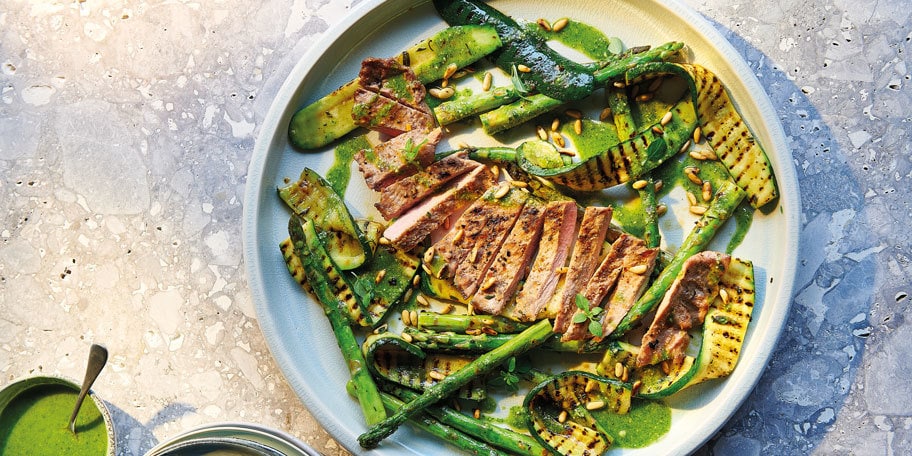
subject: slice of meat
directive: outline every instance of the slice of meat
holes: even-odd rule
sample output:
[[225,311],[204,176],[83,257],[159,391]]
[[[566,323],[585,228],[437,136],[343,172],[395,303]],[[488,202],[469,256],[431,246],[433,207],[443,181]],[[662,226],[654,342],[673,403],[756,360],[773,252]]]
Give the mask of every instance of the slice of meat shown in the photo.
[[529,197],[519,217],[481,281],[480,287],[471,301],[471,306],[475,313],[501,314],[508,303],[512,298],[519,283],[524,277],[533,253],[539,241],[546,206],[544,202],[534,197]]
[[432,162],[436,145],[442,137],[442,132],[440,128],[427,132],[414,130],[392,138],[370,149],[363,149],[356,153],[354,158],[368,186],[375,191],[380,191],[397,180],[415,173]]
[[[602,323],[603,329],[603,338],[611,334],[620,322],[627,314],[644,292],[654,269],[659,252],[659,248],[647,249],[645,243],[632,246],[630,254],[625,255],[624,269],[620,274],[619,280],[606,305]],[[645,271],[641,267],[645,265]]]
[[669,359],[678,364],[683,360],[687,346],[690,341],[689,330],[702,324],[712,299],[718,295],[719,281],[732,259],[728,254],[706,251],[697,254],[686,260],[680,272],[664,297],[656,312],[655,318],[643,338],[637,361],[638,366],[653,364]]
[[570,325],[572,316],[577,308],[575,302],[575,296],[583,291],[586,284],[592,276],[600,260],[602,248],[612,216],[612,209],[608,207],[600,207],[590,206],[585,209],[566,275],[553,327],[555,333],[564,333]]
[[[602,315],[603,337],[613,331],[619,321],[636,301],[645,288],[654,265],[658,249],[647,249],[644,241],[628,234],[621,234],[612,244],[611,248],[587,284],[582,293],[592,306],[598,306],[605,309]],[[573,323],[562,337],[563,341],[588,339],[593,337],[588,328],[588,323]]]
[[396,136],[406,132],[415,130],[427,131],[436,127],[436,121],[431,114],[404,104],[375,92],[359,88],[354,95],[354,105],[351,110],[355,123],[360,126],[383,133],[390,136]]
[[390,240],[392,244],[406,251],[410,250],[417,246],[433,231],[439,228],[452,213],[460,211],[467,207],[487,189],[495,184],[495,177],[484,167],[478,167],[459,178],[455,184],[450,186],[441,192],[426,198],[420,203],[405,212],[385,229],[383,236]]
[[537,252],[526,280],[517,296],[515,304],[515,313],[517,318],[523,321],[534,321],[553,295],[560,279],[559,269],[564,267],[571,248],[572,241],[575,234],[577,214],[577,207],[575,201],[556,201],[548,203],[543,214],[543,226]]
[[454,179],[482,165],[475,161],[467,159],[465,152],[448,156],[431,164],[426,168],[410,176],[397,181],[383,189],[380,195],[380,200],[374,205],[386,220],[391,220],[421,201],[425,197],[432,194]]
[[[420,106],[426,95],[426,88],[417,78],[410,67],[402,64],[392,58],[377,58],[371,57],[362,61],[359,77],[359,85],[365,89],[399,101],[405,104],[422,108],[427,106]],[[423,111],[430,112],[427,108]]]
[[449,233],[442,239],[434,244],[435,254],[441,258],[448,274],[452,279],[455,286],[464,296],[471,296],[476,290],[482,275],[487,269],[517,219],[529,194],[509,187],[505,195],[500,195],[502,187],[510,184],[502,183],[490,189],[473,203],[462,215]]
[[363,61],[359,79],[359,88],[355,91],[352,116],[356,124],[371,129],[393,136],[414,130],[429,131],[437,126],[436,121],[425,101],[425,88],[417,79],[409,67],[402,65],[394,59],[367,58]]

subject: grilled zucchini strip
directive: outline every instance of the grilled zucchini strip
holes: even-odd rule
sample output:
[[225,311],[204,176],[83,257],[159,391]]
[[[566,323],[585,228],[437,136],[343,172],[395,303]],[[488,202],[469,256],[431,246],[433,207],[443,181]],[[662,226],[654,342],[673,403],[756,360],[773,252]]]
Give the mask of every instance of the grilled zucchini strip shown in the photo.
[[614,439],[603,429],[592,415],[595,410],[599,413],[610,412],[624,415],[630,410],[632,394],[629,384],[581,371],[566,371],[532,388],[526,397],[523,405],[527,412],[527,425],[530,431],[542,445],[555,454],[580,456],[594,454],[599,455],[608,450]]
[[335,338],[348,366],[355,395],[358,400],[368,426],[372,425],[386,418],[386,413],[376,385],[368,369],[362,353],[349,323],[340,309],[343,304],[339,301],[331,280],[323,268],[321,258],[329,259],[317,234],[313,221],[303,220],[293,215],[289,222],[289,231],[296,255],[301,261],[308,280],[312,287],[331,325]]

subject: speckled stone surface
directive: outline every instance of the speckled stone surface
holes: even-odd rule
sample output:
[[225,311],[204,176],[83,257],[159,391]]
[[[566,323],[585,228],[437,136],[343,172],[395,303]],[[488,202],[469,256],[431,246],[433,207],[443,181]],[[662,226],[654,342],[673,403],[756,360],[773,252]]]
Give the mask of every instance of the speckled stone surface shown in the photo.
[[[22,376],[44,373],[80,378],[90,342],[99,341],[112,348],[111,363],[94,388],[113,408],[121,455],[140,455],[159,441],[201,424],[220,421],[250,421],[287,431],[328,455],[347,454],[315,422],[284,380],[259,331],[245,277],[240,232],[245,176],[256,133],[274,94],[297,59],[353,7],[350,1],[308,0],[221,1],[2,1],[0,10],[0,387]],[[912,9],[905,1],[685,0],[716,25],[745,58],[771,97],[787,134],[799,179],[803,209],[800,260],[792,310],[786,329],[760,384],[729,422],[698,454],[769,455],[820,454],[895,455],[912,453],[912,322],[906,322],[912,289],[910,122]]]

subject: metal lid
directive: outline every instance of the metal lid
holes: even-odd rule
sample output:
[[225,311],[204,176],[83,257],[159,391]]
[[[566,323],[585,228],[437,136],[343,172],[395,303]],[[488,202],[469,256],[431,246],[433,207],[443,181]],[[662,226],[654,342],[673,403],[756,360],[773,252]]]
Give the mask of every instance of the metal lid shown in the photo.
[[316,451],[297,439],[280,431],[253,424],[243,423],[220,423],[201,427],[187,432],[159,444],[147,452],[145,456],[288,456],[321,456]]

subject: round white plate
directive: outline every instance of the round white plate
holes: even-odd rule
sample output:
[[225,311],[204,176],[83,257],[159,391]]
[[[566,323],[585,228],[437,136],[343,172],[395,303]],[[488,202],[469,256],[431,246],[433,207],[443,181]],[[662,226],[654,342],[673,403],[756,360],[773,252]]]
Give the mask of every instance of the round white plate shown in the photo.
[[[277,246],[287,235],[287,224],[290,213],[275,193],[285,178],[296,179],[305,165],[324,173],[334,161],[330,148],[313,154],[292,149],[287,138],[287,129],[292,113],[357,76],[363,58],[372,56],[389,57],[446,26],[429,3],[406,0],[371,0],[361,3],[299,62],[280,89],[262,126],[249,169],[244,211],[244,252],[259,323],[274,356],[292,388],[317,419],[348,450],[361,454],[356,437],[366,430],[359,407],[344,390],[349,374],[321,308],[306,296],[288,274]],[[631,46],[683,40],[692,52],[692,61],[705,66],[718,75],[726,85],[746,121],[770,156],[782,195],[777,208],[769,214],[756,213],[749,234],[733,254],[754,262],[758,292],[753,317],[738,367],[728,379],[700,384],[673,397],[669,402],[673,410],[671,431],[648,448],[615,450],[610,454],[687,454],[700,446],[723,425],[755,386],[774,348],[789,311],[798,248],[799,214],[798,185],[782,128],[762,86],[737,52],[702,16],[675,0],[553,2],[549,1],[492,0],[490,4],[514,17],[535,21],[539,16],[553,20],[566,16],[593,25]],[[441,454],[447,446],[404,425],[373,452],[377,454]],[[357,215],[375,214],[371,204],[375,199],[355,170],[345,198]],[[672,248],[683,234],[670,232],[666,236]],[[437,150],[447,150],[447,144],[441,144]]]

